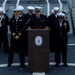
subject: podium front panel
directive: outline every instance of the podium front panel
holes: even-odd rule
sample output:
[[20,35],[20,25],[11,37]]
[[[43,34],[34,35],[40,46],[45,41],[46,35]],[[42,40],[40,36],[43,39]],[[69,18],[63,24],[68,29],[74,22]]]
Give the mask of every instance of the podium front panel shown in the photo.
[[43,30],[45,29],[36,30],[38,29],[34,30],[36,29],[32,30],[28,30],[28,63],[29,69],[30,71],[39,72],[45,72],[49,70],[49,30]]

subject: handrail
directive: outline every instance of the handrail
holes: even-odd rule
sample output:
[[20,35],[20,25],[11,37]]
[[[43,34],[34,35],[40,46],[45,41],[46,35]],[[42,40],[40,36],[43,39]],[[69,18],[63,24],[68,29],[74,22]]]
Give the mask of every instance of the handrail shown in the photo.
[[16,7],[19,5],[20,1],[21,0],[17,0]]
[[46,0],[47,4],[47,16],[51,15],[50,14],[50,5],[49,0]]
[[69,5],[69,4],[68,2],[68,7],[70,11],[71,22],[73,31],[72,30],[73,34],[75,34],[75,30],[74,23],[72,15],[72,10]]
[[60,6],[60,12],[62,12],[62,2],[59,0],[58,1],[58,2]]
[[3,11],[5,14],[5,5],[7,1],[8,0],[4,0],[3,5]]

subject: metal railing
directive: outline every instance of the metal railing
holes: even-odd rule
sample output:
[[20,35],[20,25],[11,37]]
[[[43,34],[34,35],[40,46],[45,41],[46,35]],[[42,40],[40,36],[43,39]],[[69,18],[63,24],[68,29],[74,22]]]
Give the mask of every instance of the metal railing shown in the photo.
[[[34,3],[41,3],[39,2],[44,3],[46,3],[45,0],[20,0],[20,4],[24,4],[29,3],[27,4]],[[7,3],[5,4],[14,4],[18,1],[16,0],[7,0]],[[50,4],[51,3],[57,4],[58,2],[58,0],[49,0]],[[67,3],[67,0],[61,0],[62,3],[65,4]],[[4,0],[0,0],[0,4],[2,4]]]
[[74,23],[72,15],[72,8],[71,10],[70,6],[68,2],[68,7],[70,12],[71,22],[72,26],[72,30],[73,34],[75,34],[75,30]]

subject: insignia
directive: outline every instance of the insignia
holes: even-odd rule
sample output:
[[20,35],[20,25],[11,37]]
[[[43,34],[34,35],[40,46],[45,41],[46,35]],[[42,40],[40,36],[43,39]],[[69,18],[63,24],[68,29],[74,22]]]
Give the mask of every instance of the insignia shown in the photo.
[[41,46],[43,43],[43,38],[40,36],[36,36],[34,40],[35,45],[37,46]]

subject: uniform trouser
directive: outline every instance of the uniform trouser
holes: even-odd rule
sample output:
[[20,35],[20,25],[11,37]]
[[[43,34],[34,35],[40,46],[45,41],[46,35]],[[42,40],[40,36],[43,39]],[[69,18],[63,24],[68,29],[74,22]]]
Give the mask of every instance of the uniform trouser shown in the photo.
[[59,42],[58,40],[56,44],[55,57],[55,61],[56,63],[60,63],[61,61],[61,53],[62,55],[62,61],[65,65],[67,62],[67,39],[61,39],[63,38],[59,39]]
[[50,47],[50,51],[53,52],[55,51],[55,44],[54,35],[52,30],[50,30],[49,33],[49,41]]
[[23,49],[25,53],[25,56],[28,56],[28,33],[29,32],[25,31],[23,37]]
[[[21,45],[22,45],[21,41],[22,43],[22,40],[18,40],[18,41],[11,39],[11,43],[9,55],[8,59],[8,63],[11,64],[13,63],[14,53],[15,49],[17,49],[17,50],[19,54],[20,64],[24,64],[24,52]],[[17,48],[15,48],[15,47],[16,47]]]
[[3,46],[4,52],[8,52],[9,48],[8,37],[6,32],[5,34],[1,34],[0,39],[0,49],[3,43]]

